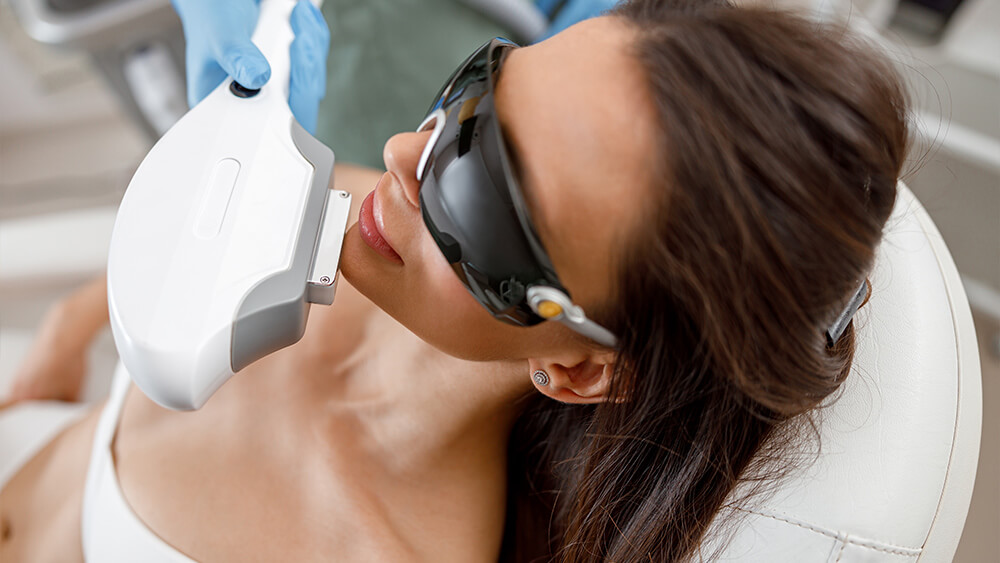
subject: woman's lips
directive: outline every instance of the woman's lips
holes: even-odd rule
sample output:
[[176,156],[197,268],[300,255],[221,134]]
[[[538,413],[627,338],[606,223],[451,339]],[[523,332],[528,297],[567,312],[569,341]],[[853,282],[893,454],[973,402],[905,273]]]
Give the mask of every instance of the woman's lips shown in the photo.
[[360,208],[358,225],[362,240],[380,255],[391,261],[402,264],[402,259],[389,243],[384,235],[381,227],[384,223],[381,216],[381,210],[377,202],[376,194],[378,186],[365,198]]

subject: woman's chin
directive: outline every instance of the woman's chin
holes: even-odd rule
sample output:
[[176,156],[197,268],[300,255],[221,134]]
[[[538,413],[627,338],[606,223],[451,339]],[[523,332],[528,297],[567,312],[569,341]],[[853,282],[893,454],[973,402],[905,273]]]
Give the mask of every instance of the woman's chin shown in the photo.
[[391,263],[379,255],[365,243],[360,234],[359,226],[355,223],[345,234],[339,265],[341,274],[348,283],[375,305],[392,316],[397,317],[393,313],[395,297],[404,292],[405,287],[398,287],[397,284],[403,284],[400,271],[402,264]]
[[373,250],[361,237],[359,224],[355,223],[345,233],[339,264],[340,272],[348,281],[353,286],[366,295],[365,287],[373,284],[386,285],[386,281],[396,279],[399,275],[399,270],[403,265],[399,263],[390,262]]
[[364,244],[360,237],[358,224],[354,223],[345,233],[338,265],[341,273],[349,283],[363,293],[359,283],[361,280],[360,274],[363,269],[363,265],[361,264],[363,248]]

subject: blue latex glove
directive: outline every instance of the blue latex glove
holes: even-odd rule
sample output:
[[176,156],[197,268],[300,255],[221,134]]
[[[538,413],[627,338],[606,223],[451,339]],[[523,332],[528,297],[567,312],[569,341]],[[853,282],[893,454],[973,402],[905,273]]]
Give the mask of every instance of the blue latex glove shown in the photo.
[[[270,79],[270,68],[265,58],[251,40],[259,13],[257,0],[171,0],[182,21],[186,40],[186,62],[189,106],[193,107],[213,90],[228,76],[246,88],[259,89]],[[328,27],[320,11],[308,0],[299,0],[292,13],[290,22],[295,36],[290,48],[290,64],[289,105],[297,121],[310,133],[315,133],[319,101],[324,97],[326,82],[326,60],[330,40]]]
[[617,0],[536,0],[537,7],[550,18],[550,26],[546,31],[537,41],[543,40],[583,20],[598,16],[617,5]]

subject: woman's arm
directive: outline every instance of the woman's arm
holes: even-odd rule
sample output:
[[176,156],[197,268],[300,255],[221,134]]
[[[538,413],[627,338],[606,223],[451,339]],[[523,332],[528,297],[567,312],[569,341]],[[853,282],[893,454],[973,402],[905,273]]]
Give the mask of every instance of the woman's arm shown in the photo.
[[51,307],[43,320],[35,340],[17,372],[9,394],[2,404],[7,405],[26,400],[51,400],[78,401],[85,374],[88,350],[95,337],[108,322],[108,312],[106,279],[103,275],[85,285]]

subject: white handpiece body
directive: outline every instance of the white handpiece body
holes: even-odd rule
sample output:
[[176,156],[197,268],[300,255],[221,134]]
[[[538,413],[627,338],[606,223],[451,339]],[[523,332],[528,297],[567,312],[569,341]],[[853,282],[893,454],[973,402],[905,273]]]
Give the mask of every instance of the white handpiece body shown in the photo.
[[228,379],[252,361],[298,340],[304,330],[310,302],[331,303],[350,202],[348,193],[332,191],[333,153],[303,130],[294,120],[288,105],[289,47],[293,37],[289,19],[295,0],[263,0],[253,40],[271,64],[271,80],[252,97],[239,97],[228,79],[181,119],[155,145],[135,173],[119,208],[109,252],[108,291],[111,325],[122,362],[138,386],[157,403],[172,409],[198,409]]

